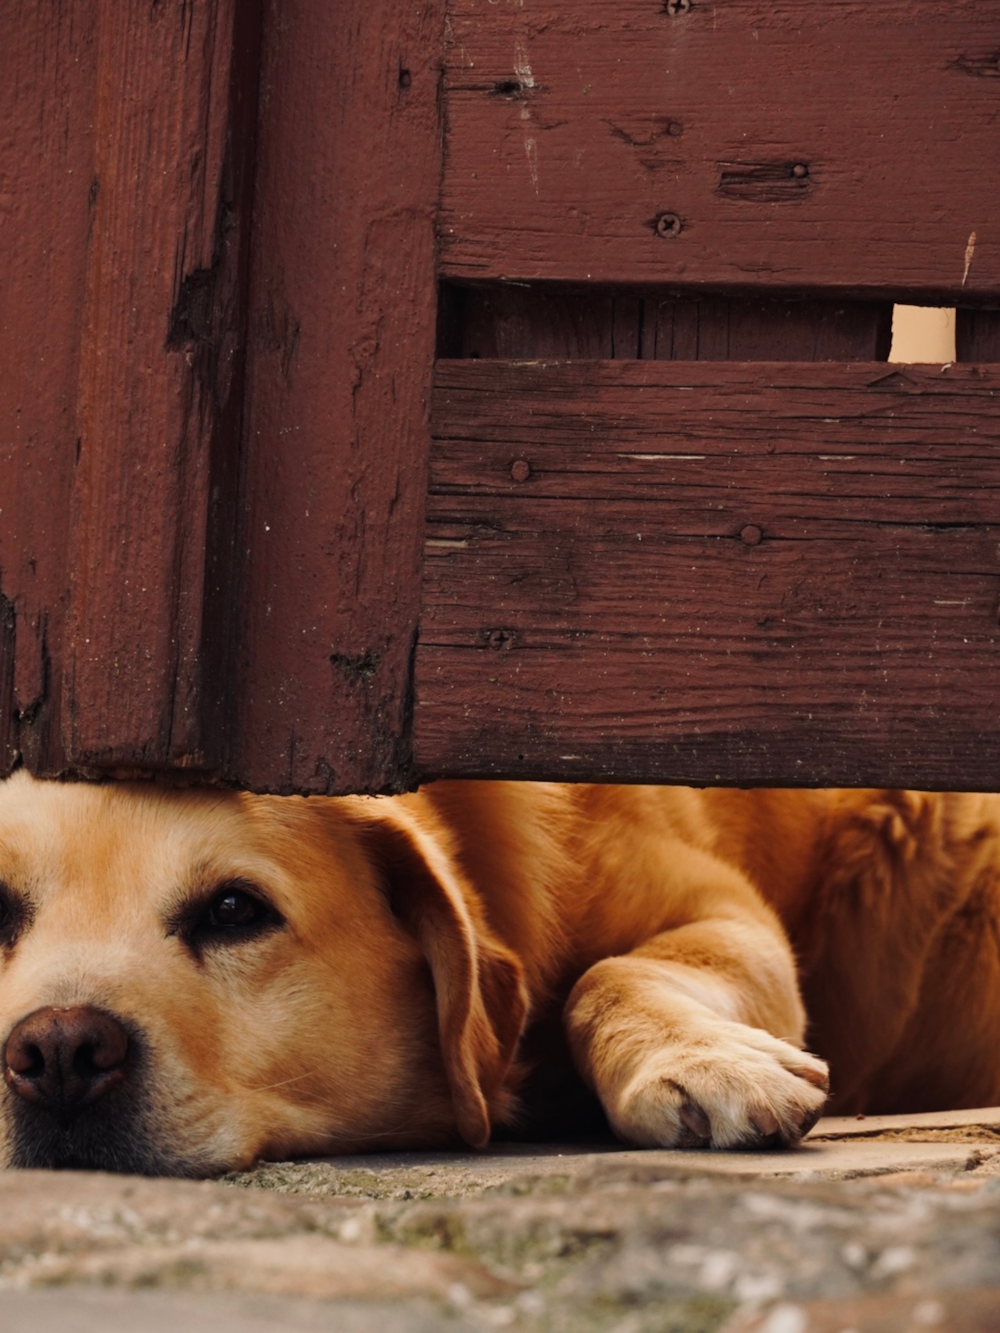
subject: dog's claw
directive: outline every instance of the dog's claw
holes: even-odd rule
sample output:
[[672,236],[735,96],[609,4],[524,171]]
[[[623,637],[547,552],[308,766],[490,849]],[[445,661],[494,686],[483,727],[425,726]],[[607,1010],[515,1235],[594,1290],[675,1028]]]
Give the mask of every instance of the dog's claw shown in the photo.
[[830,1086],[828,1071],[824,1068],[813,1065],[804,1065],[796,1071],[797,1075],[828,1094]]
[[779,1134],[780,1128],[778,1119],[768,1109],[760,1108],[751,1114],[750,1121],[762,1139],[768,1140]]
[[700,1106],[690,1100],[685,1100],[678,1113],[683,1124],[693,1137],[693,1141],[683,1146],[695,1146],[711,1139],[711,1127],[709,1119]]
[[820,1118],[825,1108],[821,1107],[817,1109],[809,1111],[801,1120],[798,1127],[800,1136],[805,1137],[811,1130]]

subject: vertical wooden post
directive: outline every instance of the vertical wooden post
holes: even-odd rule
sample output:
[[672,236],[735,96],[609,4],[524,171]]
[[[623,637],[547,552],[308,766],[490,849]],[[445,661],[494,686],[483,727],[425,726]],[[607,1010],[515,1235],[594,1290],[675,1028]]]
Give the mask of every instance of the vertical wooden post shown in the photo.
[[58,771],[63,765],[60,720],[62,667],[60,651],[65,610],[67,519],[79,428],[77,418],[77,382],[86,267],[92,215],[96,0],[73,5],[72,23],[60,12],[22,3],[3,8],[3,77],[0,81],[0,246],[4,258],[0,288],[0,772],[6,772],[20,752],[35,771]]
[[[144,9],[99,0],[96,30],[97,98],[85,323],[80,374],[80,428],[74,482],[70,547],[70,600],[66,645],[67,695],[62,736],[72,766],[214,767],[221,760],[221,736],[205,734],[202,644],[213,458],[235,445],[239,411],[243,309],[238,272],[247,211],[243,178],[247,177],[254,58],[254,7],[229,0],[199,5],[167,0]],[[234,89],[235,77],[251,80],[250,88]]]
[[257,167],[240,606],[241,630],[233,720],[233,773],[249,787],[312,792],[395,789],[409,782],[409,664],[417,626],[435,322],[435,221],[440,175],[439,81],[444,33],[444,0],[422,0],[403,6],[383,0],[271,0],[265,9],[261,117]]

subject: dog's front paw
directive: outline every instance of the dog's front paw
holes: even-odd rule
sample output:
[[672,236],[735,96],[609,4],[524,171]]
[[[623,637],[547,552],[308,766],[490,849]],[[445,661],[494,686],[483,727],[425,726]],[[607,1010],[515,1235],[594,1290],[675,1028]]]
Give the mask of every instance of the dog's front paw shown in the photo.
[[761,1030],[719,1020],[687,1041],[669,1045],[647,1056],[611,1106],[606,1107],[615,1132],[627,1142],[646,1147],[682,1147],[751,1148],[785,1146],[797,1142],[815,1123],[825,1106],[829,1085],[827,1067],[822,1061]]

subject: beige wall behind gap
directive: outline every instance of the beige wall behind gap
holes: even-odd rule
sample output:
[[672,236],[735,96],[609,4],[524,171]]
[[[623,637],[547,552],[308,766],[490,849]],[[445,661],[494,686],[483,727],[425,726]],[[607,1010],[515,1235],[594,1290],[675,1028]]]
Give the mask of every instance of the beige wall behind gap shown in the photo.
[[894,362],[923,363],[946,363],[954,361],[956,352],[955,331],[955,309],[915,306],[895,305],[893,317],[893,333],[889,361]]

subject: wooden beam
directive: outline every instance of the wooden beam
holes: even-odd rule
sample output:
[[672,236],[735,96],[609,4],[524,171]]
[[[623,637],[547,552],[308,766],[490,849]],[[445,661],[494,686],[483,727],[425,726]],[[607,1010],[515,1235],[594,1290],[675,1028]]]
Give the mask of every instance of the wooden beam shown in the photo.
[[61,731],[62,643],[66,604],[68,517],[79,429],[77,391],[87,257],[93,211],[94,160],[92,132],[96,86],[96,3],[76,5],[71,24],[57,10],[42,12],[30,5],[9,6],[3,20],[4,79],[0,80],[0,235],[3,239],[3,277],[0,281],[0,775],[21,755],[38,771],[60,771],[64,762]]
[[440,69],[444,38],[444,0],[422,0],[402,7],[387,0],[270,0],[265,7],[260,140],[257,165],[249,388],[245,438],[239,650],[233,684],[231,773],[242,785],[267,790],[314,792],[397,789],[409,782],[410,660],[419,612],[421,554],[435,325],[435,214],[440,181]]
[[786,784],[883,784],[994,789],[1000,781],[1000,371],[996,367],[622,362],[524,363],[441,361],[435,391],[423,611],[416,661],[415,760],[422,775]]
[[256,90],[256,7],[223,0],[200,6],[173,0],[141,9],[98,0],[93,36],[97,95],[93,119],[93,172],[86,182],[90,208],[85,309],[80,357],[79,420],[69,517],[69,605],[66,625],[62,738],[68,768],[217,770],[223,758],[221,648],[211,647],[222,628],[211,583],[227,560],[213,555],[213,545],[232,546],[232,522],[219,521],[236,496],[234,483],[221,503],[212,496],[235,458],[242,391],[242,349],[245,318],[243,267],[249,218],[249,172]]
[[446,92],[447,146],[440,226],[443,275],[468,280],[547,280],[789,290],[839,290],[861,296],[901,294],[975,306],[1000,294],[1000,215],[989,165],[1000,152],[998,59],[1000,24],[994,7],[975,0],[836,0],[816,5],[794,0],[700,0],[675,8],[656,0],[576,0],[570,5],[541,0],[513,6],[488,0],[450,0]]

